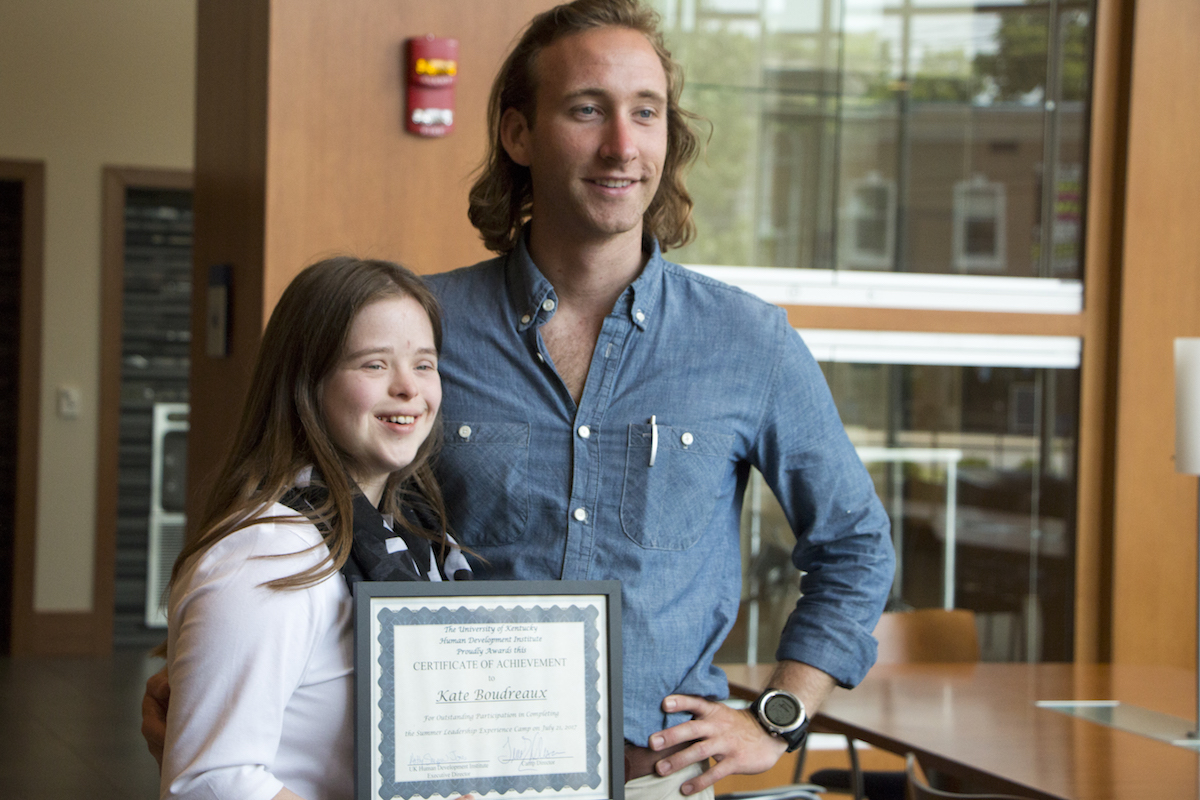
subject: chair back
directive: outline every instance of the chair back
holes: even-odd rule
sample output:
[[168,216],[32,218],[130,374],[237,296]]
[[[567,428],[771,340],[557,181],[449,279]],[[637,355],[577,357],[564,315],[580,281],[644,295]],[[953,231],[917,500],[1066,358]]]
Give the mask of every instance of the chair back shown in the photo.
[[913,753],[908,753],[906,760],[907,792],[907,800],[1031,800],[1010,794],[966,794],[936,789],[930,787],[925,778]]
[[968,610],[921,609],[912,611],[883,613],[874,633],[879,643],[877,663],[970,663],[979,661],[980,649],[974,613]]

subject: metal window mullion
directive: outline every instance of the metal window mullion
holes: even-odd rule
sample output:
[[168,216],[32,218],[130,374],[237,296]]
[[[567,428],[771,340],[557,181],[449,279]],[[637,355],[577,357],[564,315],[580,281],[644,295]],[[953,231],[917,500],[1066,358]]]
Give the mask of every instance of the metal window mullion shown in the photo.
[[1040,277],[1050,277],[1053,263],[1053,231],[1057,181],[1059,110],[1061,98],[1060,71],[1059,66],[1061,57],[1059,0],[1048,0],[1047,9],[1046,96],[1044,100],[1043,131],[1043,150],[1042,203],[1040,225],[1040,255],[1036,273]]

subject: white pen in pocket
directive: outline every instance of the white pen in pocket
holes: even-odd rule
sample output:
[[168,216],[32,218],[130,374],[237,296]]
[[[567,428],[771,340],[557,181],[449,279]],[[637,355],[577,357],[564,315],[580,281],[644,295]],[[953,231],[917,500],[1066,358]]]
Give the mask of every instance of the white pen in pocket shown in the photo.
[[658,446],[658,427],[656,423],[656,415],[652,415],[650,419],[651,429],[651,447],[648,466],[654,467]]

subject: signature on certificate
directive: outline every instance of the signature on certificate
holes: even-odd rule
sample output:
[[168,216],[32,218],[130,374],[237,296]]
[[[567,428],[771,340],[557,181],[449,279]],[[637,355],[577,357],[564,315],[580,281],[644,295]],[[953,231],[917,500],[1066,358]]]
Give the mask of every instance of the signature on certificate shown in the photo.
[[411,767],[442,767],[462,764],[470,761],[468,757],[461,756],[452,750],[448,755],[442,756],[437,756],[430,754],[419,755],[415,754],[410,754],[408,765]]
[[510,738],[506,739],[499,757],[499,762],[507,764],[517,762],[519,770],[527,771],[536,769],[538,761],[556,759],[564,755],[564,751],[549,750],[545,745],[540,734],[535,734],[531,737],[527,736],[520,737],[522,744],[513,745]]

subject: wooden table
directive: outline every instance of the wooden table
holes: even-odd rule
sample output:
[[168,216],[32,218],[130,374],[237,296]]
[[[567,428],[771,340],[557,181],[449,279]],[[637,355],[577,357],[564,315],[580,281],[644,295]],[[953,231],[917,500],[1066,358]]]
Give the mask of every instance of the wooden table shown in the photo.
[[[959,775],[981,789],[1050,800],[1139,800],[1163,798],[1193,800],[1200,798],[1200,753],[1034,705],[1038,700],[1116,700],[1188,719],[1195,713],[1195,673],[1171,668],[1059,664],[978,664],[877,665],[854,691],[836,689],[814,720],[814,729],[843,733],[895,753],[915,752],[923,766]],[[735,695],[755,697],[770,675],[771,665],[754,667],[723,665]]]

